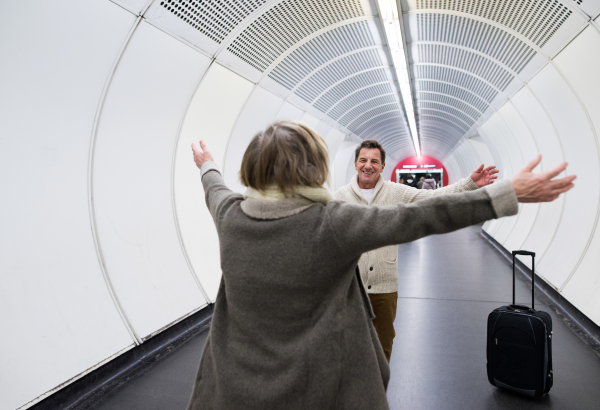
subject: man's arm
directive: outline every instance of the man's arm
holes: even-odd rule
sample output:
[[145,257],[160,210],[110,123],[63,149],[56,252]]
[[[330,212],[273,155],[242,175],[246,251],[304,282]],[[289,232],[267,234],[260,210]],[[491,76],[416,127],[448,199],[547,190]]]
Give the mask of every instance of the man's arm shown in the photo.
[[435,196],[471,191],[487,185],[492,184],[497,177],[498,170],[494,164],[484,168],[484,164],[481,164],[468,178],[464,178],[455,183],[439,189],[431,190],[418,189],[400,184],[395,184],[393,189],[398,192],[399,203],[409,203]]

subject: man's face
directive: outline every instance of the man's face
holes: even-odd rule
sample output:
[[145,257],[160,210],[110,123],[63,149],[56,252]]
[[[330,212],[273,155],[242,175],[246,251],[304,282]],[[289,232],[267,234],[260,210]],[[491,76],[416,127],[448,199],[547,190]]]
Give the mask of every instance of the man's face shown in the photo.
[[359,154],[358,158],[355,162],[355,168],[358,173],[358,184],[361,189],[369,189],[374,188],[379,178],[380,174],[386,165],[381,162],[381,154],[378,148],[362,148]]

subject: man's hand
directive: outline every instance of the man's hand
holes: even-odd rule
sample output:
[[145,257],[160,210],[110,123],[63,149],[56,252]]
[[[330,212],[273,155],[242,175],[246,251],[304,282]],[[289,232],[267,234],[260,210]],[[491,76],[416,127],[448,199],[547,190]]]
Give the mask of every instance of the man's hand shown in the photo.
[[191,145],[194,157],[194,160],[199,170],[205,162],[210,161],[214,161],[212,154],[209,152],[207,147],[204,141],[200,140],[199,142],[200,148],[197,143],[192,143]]
[[540,174],[535,174],[531,171],[541,162],[541,155],[539,155],[531,161],[521,170],[510,179],[517,196],[519,202],[527,203],[528,202],[550,202],[556,199],[560,194],[569,190],[575,185],[571,182],[576,178],[575,174],[564,178],[551,180],[566,169],[567,164],[566,162],[551,170]]
[[496,175],[499,171],[494,164],[484,168],[484,164],[482,164],[474,171],[473,171],[470,177],[473,181],[480,188],[493,183],[498,176]]

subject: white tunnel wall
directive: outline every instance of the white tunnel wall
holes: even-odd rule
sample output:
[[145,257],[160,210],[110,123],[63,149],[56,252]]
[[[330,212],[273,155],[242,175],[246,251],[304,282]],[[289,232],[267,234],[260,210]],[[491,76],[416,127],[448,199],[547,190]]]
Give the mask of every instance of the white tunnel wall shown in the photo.
[[[0,234],[0,271],[2,275],[0,321],[2,328],[0,363],[2,374],[0,382],[0,410],[12,410],[26,404],[133,346],[134,342],[113,300],[98,259],[95,236],[90,224],[88,180],[90,141],[103,90],[121,49],[136,20],[134,16],[115,4],[105,1],[82,2],[75,0],[59,2],[12,2],[4,4],[0,19],[3,61],[12,64],[1,64],[0,157],[1,214],[6,216]],[[23,30],[22,20],[7,17],[25,13],[31,29]]]
[[[199,188],[199,172],[192,159],[191,143],[203,140],[208,146],[218,166],[223,169],[229,137],[238,116],[253,88],[254,84],[217,63],[213,63],[201,81],[188,108],[179,139],[175,161],[174,191],[177,210],[178,225],[181,232],[182,242],[193,270],[212,303],[216,298],[221,274],[219,254],[219,242],[212,218],[205,204],[204,192]],[[195,186],[199,189],[189,189]]]
[[173,177],[172,167],[174,151],[180,124],[194,89],[210,62],[208,58],[143,21],[133,35],[115,73],[105,100],[93,152],[93,190],[96,227],[105,266],[119,300],[136,334],[142,339],[198,309],[207,303],[191,272],[181,247],[178,231],[173,219],[172,193]]
[[[537,255],[536,272],[594,321],[600,324],[600,277],[597,272],[600,239],[597,232],[600,186],[600,166],[597,133],[600,120],[600,87],[596,73],[600,63],[600,35],[597,29],[589,27],[542,69],[504,105],[492,114],[477,130],[478,135],[471,145],[482,162],[493,160],[500,169],[502,177],[509,178],[540,152],[543,158],[536,171],[542,172],[565,161],[569,163],[566,174],[576,174],[575,188],[555,202],[543,204],[521,204],[519,215],[486,223],[483,229],[509,250],[520,249],[535,251]],[[453,182],[459,178],[452,174],[459,172],[464,176],[475,155],[466,148],[470,140],[465,140],[444,160]],[[482,152],[481,142],[485,143],[488,153]]]
[[[284,119],[300,119],[321,133],[330,149],[331,189],[341,188],[355,173],[353,159],[359,137],[340,124],[388,103],[399,107],[384,124],[403,124],[401,111],[386,73],[375,75],[381,67],[388,68],[380,38],[340,51],[332,60],[361,48],[378,49],[371,72],[346,93],[357,100],[336,93],[327,108],[340,122],[322,114],[248,65],[230,66],[235,57],[227,51],[215,58],[219,43],[196,39],[200,36],[155,2],[144,0],[64,0],[53,2],[26,0],[6,3],[0,16],[0,35],[3,60],[12,62],[0,65],[0,169],[2,198],[0,209],[5,217],[0,235],[2,280],[0,318],[5,336],[1,342],[0,410],[25,408],[215,300],[221,277],[218,237],[204,200],[199,173],[193,162],[189,144],[203,138],[209,146],[231,190],[245,192],[237,177],[242,157],[252,137],[271,122]],[[538,273],[594,321],[600,324],[600,251],[600,236],[597,232],[600,168],[597,140],[600,118],[600,33],[589,26],[524,87],[444,159],[451,183],[470,174],[480,163],[495,163],[507,179],[537,153],[544,154],[540,171],[566,160],[569,174],[577,173],[576,189],[557,202],[540,205],[522,205],[518,216],[488,223],[483,228],[509,250],[522,248],[538,252]],[[366,1],[362,1],[366,14],[351,19],[356,27],[372,28],[377,24]],[[312,83],[303,76],[294,86],[310,95]],[[326,86],[331,92],[347,84],[335,76]],[[383,176],[389,180],[396,159],[390,157]],[[393,154],[412,153],[412,147],[399,144]],[[244,20],[230,40],[252,22]],[[382,132],[376,137],[391,144],[390,137]],[[289,53],[280,60],[300,58]],[[138,15],[146,10],[152,11],[144,19]],[[23,30],[24,20],[31,29]]]

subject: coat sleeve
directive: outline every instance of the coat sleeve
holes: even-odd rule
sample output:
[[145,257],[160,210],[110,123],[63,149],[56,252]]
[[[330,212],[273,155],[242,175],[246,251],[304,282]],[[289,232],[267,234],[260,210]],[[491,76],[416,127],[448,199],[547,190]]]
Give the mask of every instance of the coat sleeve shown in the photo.
[[217,224],[227,208],[237,200],[241,199],[241,196],[231,191],[224,183],[220,172],[215,164],[211,162],[207,162],[202,167],[201,171],[206,203],[213,219]]
[[[469,191],[477,190],[478,186],[474,183],[470,177],[468,178],[464,178],[453,184],[441,188],[428,190],[429,189],[419,189],[400,184],[393,184],[392,187],[395,191],[399,191],[397,196],[401,197],[403,203],[410,203],[422,200],[423,199],[443,195],[458,193]],[[427,183],[425,180],[423,184]]]
[[509,180],[505,180],[476,191],[444,196],[434,196],[423,200],[416,204],[400,204],[392,206],[370,206],[351,204],[334,201],[329,202],[326,207],[326,220],[332,229],[339,246],[352,256],[357,256],[365,252],[385,246],[409,242],[430,235],[450,232],[491,219],[517,214],[518,210],[518,203],[516,195]]

